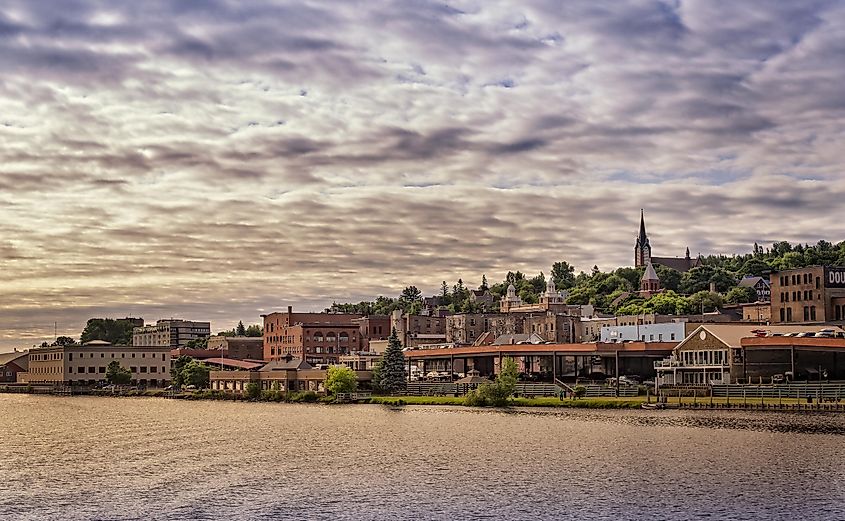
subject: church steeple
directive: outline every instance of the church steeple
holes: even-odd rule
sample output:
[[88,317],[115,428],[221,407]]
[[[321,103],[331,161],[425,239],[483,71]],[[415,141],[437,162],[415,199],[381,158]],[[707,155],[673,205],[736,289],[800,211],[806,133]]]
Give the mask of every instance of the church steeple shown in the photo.
[[635,247],[635,267],[645,266],[650,263],[651,255],[651,249],[648,238],[644,221],[644,212],[641,208],[641,219],[638,238],[637,239]]

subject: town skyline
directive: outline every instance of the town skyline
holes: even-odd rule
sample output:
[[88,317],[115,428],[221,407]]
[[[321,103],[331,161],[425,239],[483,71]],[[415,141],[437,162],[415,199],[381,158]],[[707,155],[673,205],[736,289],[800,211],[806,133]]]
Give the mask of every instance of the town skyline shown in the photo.
[[80,1],[56,9],[48,3],[12,1],[0,8],[0,60],[5,72],[0,88],[0,274],[0,351],[25,347],[61,334],[79,333],[87,318],[104,316],[211,320],[215,331],[291,305],[300,310],[321,310],[333,303],[396,295],[409,283],[434,294],[443,280],[477,286],[483,273],[493,283],[511,269],[533,275],[564,259],[584,271],[630,265],[642,207],[655,256],[747,253],[754,243],[840,241],[845,235],[839,216],[845,188],[841,180],[842,78],[837,28],[845,21],[845,6],[830,1],[758,6],[688,2],[616,3],[611,10],[592,3],[384,3],[374,6],[253,2],[249,6],[148,3],[119,6]]

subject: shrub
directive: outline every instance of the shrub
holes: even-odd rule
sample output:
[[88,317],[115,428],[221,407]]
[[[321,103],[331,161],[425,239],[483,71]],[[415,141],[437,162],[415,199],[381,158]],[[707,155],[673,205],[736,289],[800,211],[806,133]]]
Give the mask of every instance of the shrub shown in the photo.
[[245,395],[247,399],[252,400],[256,400],[262,397],[262,392],[259,384],[255,382],[249,382],[245,387]]
[[477,389],[475,389],[466,394],[464,401],[464,405],[474,407],[484,406],[488,405],[487,401],[485,397],[481,395]]
[[298,403],[315,403],[319,398],[316,392],[308,390],[310,391],[294,392],[289,395],[288,400],[289,402]]
[[575,399],[583,397],[586,393],[586,387],[580,385],[573,387],[573,395]]

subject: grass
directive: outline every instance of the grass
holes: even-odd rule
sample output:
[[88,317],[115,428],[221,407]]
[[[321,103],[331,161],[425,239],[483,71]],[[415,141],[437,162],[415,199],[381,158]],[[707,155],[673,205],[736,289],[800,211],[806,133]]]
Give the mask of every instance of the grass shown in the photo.
[[[645,401],[645,397],[619,398],[588,398],[574,400],[570,399],[562,400],[552,397],[539,397],[537,398],[512,398],[510,405],[520,407],[545,407],[582,408],[612,409],[631,408],[639,408]],[[380,404],[392,406],[411,405],[464,405],[464,397],[442,396],[373,396],[368,403]]]

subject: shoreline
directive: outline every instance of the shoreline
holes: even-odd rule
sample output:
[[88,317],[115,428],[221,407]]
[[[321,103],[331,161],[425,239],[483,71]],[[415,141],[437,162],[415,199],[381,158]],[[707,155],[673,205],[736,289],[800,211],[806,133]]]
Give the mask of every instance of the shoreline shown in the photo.
[[[278,391],[265,391],[259,398],[249,398],[241,394],[225,393],[219,391],[175,392],[160,390],[129,390],[116,393],[107,391],[98,392],[93,390],[77,393],[67,392],[29,392],[17,389],[0,388],[0,394],[24,394],[60,396],[81,396],[123,398],[159,398],[192,401],[221,401],[263,403],[306,403],[328,405],[364,405],[369,404],[393,407],[417,406],[453,407],[458,406],[482,410],[487,409],[508,409],[512,407],[526,408],[605,409],[641,410],[645,411],[664,410],[694,410],[779,412],[808,413],[816,412],[845,413],[845,403],[802,403],[798,402],[780,403],[769,401],[746,402],[736,401],[692,401],[672,402],[657,405],[655,401],[647,402],[645,397],[560,399],[553,397],[538,397],[534,398],[512,397],[506,407],[480,406],[467,406],[463,397],[445,396],[377,396],[349,402],[338,402],[332,397],[318,395],[312,391],[285,393]],[[648,402],[654,407],[644,407]]]

